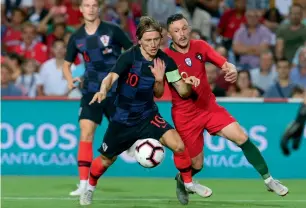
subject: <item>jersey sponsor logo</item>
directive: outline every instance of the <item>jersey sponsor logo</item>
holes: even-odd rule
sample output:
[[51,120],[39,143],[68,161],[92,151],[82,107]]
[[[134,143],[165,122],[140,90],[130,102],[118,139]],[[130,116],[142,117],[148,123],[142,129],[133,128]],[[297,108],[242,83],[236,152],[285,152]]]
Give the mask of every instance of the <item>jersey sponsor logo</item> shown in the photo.
[[104,47],[110,46],[109,45],[110,37],[107,35],[102,35],[100,39]]
[[186,57],[185,62],[190,68],[192,66],[192,62],[190,58],[187,58]]
[[201,53],[196,53],[196,59],[197,59],[201,62],[203,62],[203,57]]

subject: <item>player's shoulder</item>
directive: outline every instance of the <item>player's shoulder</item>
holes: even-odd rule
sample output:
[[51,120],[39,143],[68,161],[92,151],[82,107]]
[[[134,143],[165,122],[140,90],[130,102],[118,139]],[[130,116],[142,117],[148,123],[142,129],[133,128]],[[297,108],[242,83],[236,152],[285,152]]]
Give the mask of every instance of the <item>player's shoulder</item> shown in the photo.
[[112,30],[116,31],[121,30],[120,26],[117,24],[111,22],[105,21],[101,21],[100,25],[101,25],[100,29],[102,30],[109,29],[107,30]]
[[165,48],[164,51],[160,49],[159,49],[158,53],[158,57],[166,62],[173,60],[172,59],[169,55],[170,54],[166,53]]
[[136,45],[133,46],[127,50],[125,51],[121,54],[121,58],[125,59],[129,61],[133,61],[134,60],[137,53],[136,52],[138,46]]
[[202,51],[206,52],[210,50],[212,48],[206,41],[202,40],[190,40],[190,45],[191,47],[190,52],[195,53],[193,52],[198,52]]
[[72,33],[71,37],[69,37],[73,39],[78,38],[84,38],[85,35],[86,37],[85,28],[85,24],[82,25],[82,26]]

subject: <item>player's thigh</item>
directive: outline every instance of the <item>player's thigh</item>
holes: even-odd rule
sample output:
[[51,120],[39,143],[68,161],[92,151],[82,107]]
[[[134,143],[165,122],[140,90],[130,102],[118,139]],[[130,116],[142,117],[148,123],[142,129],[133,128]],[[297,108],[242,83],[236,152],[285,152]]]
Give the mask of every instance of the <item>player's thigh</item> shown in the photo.
[[214,104],[210,111],[204,119],[206,120],[205,127],[205,128],[211,136],[212,135],[219,135],[224,128],[233,123],[237,121],[229,114],[229,113],[226,109],[216,104]]
[[226,126],[218,132],[217,133],[218,135],[223,137],[237,144],[237,145],[241,145],[246,142],[248,138],[247,134],[246,134],[238,123],[239,122],[233,122]]
[[94,103],[90,105],[89,104],[93,96],[93,94],[87,94],[82,97],[80,106],[79,115],[79,121],[82,120],[89,120],[93,122],[98,125],[100,125],[102,121],[104,111],[106,106],[107,106],[107,102],[105,101],[104,101],[101,103]]
[[189,153],[190,157],[193,158],[200,154],[203,150],[204,144],[204,136],[203,134],[204,130],[204,126],[199,125],[200,122],[196,122],[195,120],[195,123],[190,123],[185,125],[181,127],[180,125],[176,125],[176,129],[181,137],[182,140]]
[[104,136],[102,144],[98,151],[102,154],[101,155],[111,160],[119,155],[123,152],[131,147],[137,140],[137,138],[136,127],[129,127],[118,123],[112,122],[111,121],[108,127]]
[[159,113],[154,113],[153,116],[149,117],[147,120],[143,121],[141,126],[139,127],[139,131],[138,133],[140,137],[140,139],[151,138],[158,140],[164,145],[173,150],[174,151],[183,151],[184,149],[184,145],[179,135],[175,129],[166,121],[165,121]]

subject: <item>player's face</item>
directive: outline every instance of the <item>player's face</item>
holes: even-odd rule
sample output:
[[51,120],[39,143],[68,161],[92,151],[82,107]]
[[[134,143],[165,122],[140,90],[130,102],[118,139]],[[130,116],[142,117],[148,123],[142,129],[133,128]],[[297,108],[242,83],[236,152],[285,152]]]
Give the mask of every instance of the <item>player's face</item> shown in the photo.
[[81,5],[80,6],[80,10],[83,15],[84,19],[87,21],[93,22],[94,21],[98,18],[99,18],[99,5],[98,0],[83,0]]
[[188,46],[189,45],[190,37],[190,33],[191,31],[187,21],[184,19],[176,21],[169,25],[169,36],[173,41],[175,44],[182,48],[184,48]]
[[149,56],[153,57],[157,54],[158,50],[160,47],[161,39],[161,35],[159,32],[155,31],[150,31],[152,32],[145,32],[142,37],[139,41],[139,43],[141,47]]

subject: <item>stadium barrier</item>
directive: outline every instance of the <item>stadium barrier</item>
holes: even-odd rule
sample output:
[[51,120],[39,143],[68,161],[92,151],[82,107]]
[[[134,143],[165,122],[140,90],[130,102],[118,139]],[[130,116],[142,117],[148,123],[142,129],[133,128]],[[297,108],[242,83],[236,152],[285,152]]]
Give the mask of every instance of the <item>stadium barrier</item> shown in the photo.
[[[77,150],[79,131],[78,122],[79,100],[67,100],[60,98],[34,99],[11,98],[2,100],[1,139],[1,157],[2,175],[64,175],[71,176],[77,175]],[[225,107],[237,119],[265,157],[272,173],[279,178],[306,178],[306,140],[299,150],[294,152],[290,157],[282,156],[279,143],[281,135],[289,123],[294,119],[301,100],[297,99],[280,100],[250,99],[223,98],[218,100],[219,104]],[[204,169],[198,177],[219,178],[255,178],[259,176],[246,160],[239,148],[232,143],[218,136],[212,137],[205,131]],[[171,151],[167,151],[165,160],[159,167],[152,169],[142,168],[135,160],[124,153],[120,155],[114,166],[109,169],[106,175],[124,177],[130,176],[141,177],[173,177],[176,173]],[[167,101],[157,101],[162,116],[171,123],[171,103]],[[94,149],[95,156],[99,155],[97,149],[101,143],[107,124],[105,119],[95,136]],[[304,141],[306,136],[304,131]]]

